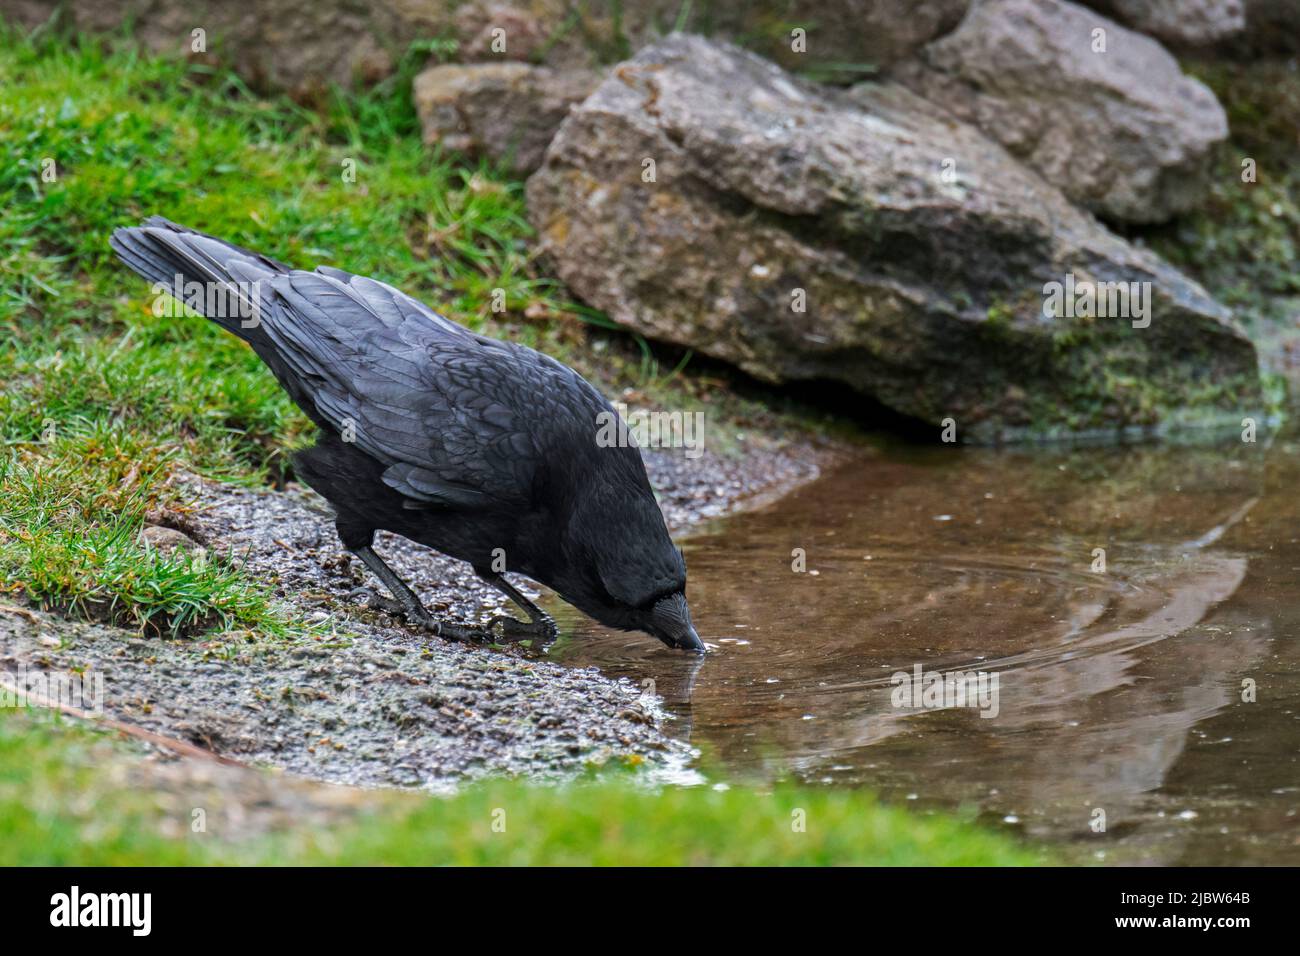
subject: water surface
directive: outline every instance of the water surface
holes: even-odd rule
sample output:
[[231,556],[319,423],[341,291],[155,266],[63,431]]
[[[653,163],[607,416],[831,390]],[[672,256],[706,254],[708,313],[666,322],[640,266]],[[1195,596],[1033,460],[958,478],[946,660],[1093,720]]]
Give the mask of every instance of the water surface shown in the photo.
[[[1300,863],[1300,468],[1300,447],[1286,435],[1270,444],[1233,441],[1212,447],[1155,446],[1021,451],[898,447],[873,453],[757,512],[715,523],[685,542],[696,625],[713,653],[696,662],[643,637],[609,631],[561,610],[566,636],[550,652],[558,660],[653,684],[676,716],[675,731],[708,754],[705,765],[713,780],[792,777],[806,783],[865,789],[921,809],[964,810],[986,823],[1052,844],[1065,859],[1176,864]],[[894,674],[922,672],[997,674],[996,705],[911,708],[898,706]]]

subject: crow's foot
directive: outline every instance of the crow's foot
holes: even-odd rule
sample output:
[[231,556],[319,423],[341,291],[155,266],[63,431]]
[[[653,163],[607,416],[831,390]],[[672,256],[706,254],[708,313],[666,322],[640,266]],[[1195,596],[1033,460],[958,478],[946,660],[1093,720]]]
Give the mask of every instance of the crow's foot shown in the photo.
[[485,630],[445,621],[430,619],[416,622],[444,639],[459,643],[491,643],[491,635]]
[[553,619],[543,612],[538,612],[541,618],[525,623],[507,615],[498,615],[487,624],[488,630],[502,641],[514,643],[530,640],[540,643],[550,643],[557,637],[558,629]]
[[360,587],[349,592],[346,596],[349,600],[360,598],[366,608],[383,611],[412,625],[454,642],[482,643],[491,641],[493,637],[485,630],[440,620],[420,606],[412,609],[405,608],[400,601],[379,594],[375,589]]
[[357,588],[350,594],[367,593],[369,606],[379,608],[402,617],[409,623],[449,640],[459,642],[480,642],[489,641],[491,637],[482,630],[437,619],[425,608],[416,595],[368,544],[350,549],[389,590],[394,595],[392,599],[382,597],[368,588]]

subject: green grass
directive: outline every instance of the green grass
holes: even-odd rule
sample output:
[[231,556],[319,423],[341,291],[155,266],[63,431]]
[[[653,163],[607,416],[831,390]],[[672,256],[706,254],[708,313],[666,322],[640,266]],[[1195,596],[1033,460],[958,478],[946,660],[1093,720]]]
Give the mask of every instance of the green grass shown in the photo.
[[1045,862],[1042,855],[948,817],[925,818],[883,805],[865,793],[779,786],[769,789],[669,788],[652,792],[627,773],[557,788],[505,780],[476,785],[447,798],[375,793],[357,811],[331,825],[283,827],[256,836],[221,834],[215,824],[202,833],[191,832],[191,806],[207,798],[182,786],[160,795],[147,793],[115,771],[126,750],[100,735],[42,716],[0,715],[0,865],[171,865],[228,863],[383,865],[1026,865]]
[[21,444],[0,461],[0,577],[32,601],[86,618],[107,621],[145,633],[181,638],[214,626],[252,628],[275,638],[289,632],[289,620],[264,588],[249,581],[225,559],[175,552],[166,555],[143,545],[138,536],[148,516],[173,498],[166,481],[171,466],[170,454],[127,430],[100,423],[71,425],[63,432],[53,431],[41,445]]

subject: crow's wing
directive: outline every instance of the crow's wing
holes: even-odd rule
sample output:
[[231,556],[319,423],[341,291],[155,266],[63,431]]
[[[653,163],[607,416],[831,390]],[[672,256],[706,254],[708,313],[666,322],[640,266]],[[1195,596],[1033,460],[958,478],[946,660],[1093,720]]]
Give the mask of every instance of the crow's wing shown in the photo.
[[489,507],[494,501],[519,506],[531,501],[538,470],[559,437],[586,422],[593,436],[598,412],[610,406],[582,379],[566,367],[530,349],[476,335],[388,285],[324,266],[313,273],[296,271],[269,279],[274,293],[262,320],[264,329],[293,375],[302,381],[321,418],[386,466],[383,481],[408,498],[428,505],[461,508]]
[[[203,302],[190,303],[210,319],[249,342],[293,398],[320,426],[334,428],[385,465],[384,481],[414,502],[455,507],[485,506],[496,500],[517,507],[530,501],[542,463],[591,445],[596,414],[613,410],[577,373],[531,349],[478,336],[386,284],[328,267],[306,272],[155,215],[140,226],[114,230],[111,246],[131,268],[154,283],[198,283],[234,291],[238,304],[255,306],[256,320],[206,309]],[[638,474],[640,457],[621,448],[614,458],[615,469]]]

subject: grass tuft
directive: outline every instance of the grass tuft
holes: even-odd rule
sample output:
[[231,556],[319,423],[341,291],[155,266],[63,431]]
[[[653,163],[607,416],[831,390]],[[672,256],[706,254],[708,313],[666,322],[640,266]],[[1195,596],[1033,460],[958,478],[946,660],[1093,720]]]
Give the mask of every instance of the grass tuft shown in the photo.
[[51,435],[47,441],[10,447],[0,462],[0,586],[45,607],[159,636],[187,638],[215,627],[256,629],[272,637],[285,637],[291,630],[290,619],[265,588],[250,581],[229,560],[179,551],[163,554],[143,544],[139,536],[148,516],[172,497],[168,481],[174,456],[124,428],[93,424]]

